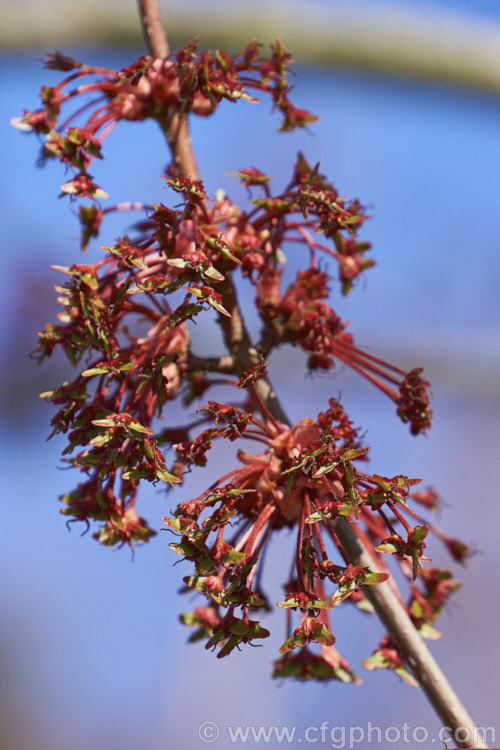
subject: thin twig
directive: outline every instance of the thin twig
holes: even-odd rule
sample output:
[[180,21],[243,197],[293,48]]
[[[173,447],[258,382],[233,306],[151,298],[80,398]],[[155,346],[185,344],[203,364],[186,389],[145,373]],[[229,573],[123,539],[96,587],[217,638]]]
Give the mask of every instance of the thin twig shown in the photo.
[[162,21],[158,0],[138,0],[140,15],[145,39],[151,54],[155,58],[162,59],[168,56],[169,52],[169,47]]

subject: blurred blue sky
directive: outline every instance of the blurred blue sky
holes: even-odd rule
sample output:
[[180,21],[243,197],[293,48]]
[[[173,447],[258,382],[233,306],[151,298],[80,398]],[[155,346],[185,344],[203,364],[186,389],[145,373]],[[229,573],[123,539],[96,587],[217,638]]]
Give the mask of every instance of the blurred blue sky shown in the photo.
[[[244,201],[245,195],[226,173],[253,165],[272,175],[277,185],[285,184],[297,150],[320,163],[344,195],[359,196],[373,216],[363,233],[373,242],[377,265],[345,301],[334,294],[337,313],[350,320],[358,342],[409,367],[425,362],[435,395],[436,424],[430,437],[413,440],[392,414],[392,406],[349,373],[307,380],[301,356],[279,354],[273,363],[274,376],[283,382],[284,401],[294,419],[318,412],[340,389],[353,418],[366,428],[375,472],[419,476],[440,490],[447,502],[440,524],[482,550],[460,574],[466,585],[440,624],[446,638],[433,649],[480,725],[496,721],[499,656],[497,643],[498,587],[490,583],[490,570],[495,567],[499,515],[495,471],[498,449],[498,332],[500,101],[492,97],[435,86],[332,71],[298,70],[294,90],[296,103],[322,115],[311,131],[279,136],[267,104],[224,106],[213,119],[193,121],[192,130],[201,173],[210,192],[221,186]],[[4,662],[10,734],[32,750],[71,746],[72,750],[200,747],[196,727],[208,719],[222,724],[315,725],[326,719],[332,724],[419,724],[434,730],[439,725],[422,695],[390,675],[362,673],[363,687],[275,684],[267,677],[282,636],[281,616],[271,619],[273,635],[262,649],[249,649],[221,662],[198,646],[189,646],[176,616],[192,604],[175,593],[187,568],[173,567],[168,534],[161,533],[131,561],[127,551],[115,553],[65,530],[55,499],[77,479],[57,467],[61,442],[44,443],[51,408],[37,401],[35,392],[51,385],[42,370],[36,383],[22,374],[35,365],[23,357],[48,306],[43,288],[57,282],[46,270],[49,264],[68,264],[79,259],[77,223],[66,200],[56,200],[64,176],[57,164],[35,170],[36,142],[8,127],[8,118],[35,106],[38,87],[56,78],[36,63],[41,53],[0,58],[2,170],[0,174],[4,260],[0,292],[3,369],[14,392],[5,394],[5,419],[2,427],[3,513],[0,572],[4,617],[0,632],[0,660]],[[105,161],[95,172],[115,203],[124,200],[160,201],[164,195],[160,174],[167,160],[163,139],[152,124],[119,127],[107,140]],[[341,608],[333,623],[339,647],[361,674],[360,662],[376,646],[381,630],[378,624]],[[64,50],[78,58],[121,67],[142,51]],[[157,529],[173,500],[152,489],[144,492],[143,511]],[[281,596],[278,558],[289,541],[286,534],[271,551],[267,584],[271,597]],[[499,19],[498,2],[442,2],[435,4]],[[193,332],[199,350],[218,346],[207,327]],[[204,475],[195,475],[185,488],[185,499],[207,484]],[[114,220],[106,225],[102,243],[110,242],[124,225]],[[446,560],[436,541],[431,555],[440,563]],[[214,745],[220,750],[231,746],[227,738]],[[17,377],[21,386],[21,405],[15,391]],[[219,452],[217,464],[230,460]],[[17,311],[28,310],[24,322]],[[24,275],[32,277],[26,291]]]
[[[474,3],[469,0],[425,0],[422,2],[419,0],[400,0],[394,1],[386,0],[386,2],[372,3],[366,3],[372,5],[377,5],[396,8],[398,7],[422,10],[430,9],[431,10],[442,8],[462,13],[466,16],[475,16],[487,19],[496,19],[500,18],[500,8],[497,0],[474,0]],[[313,0],[308,4],[329,6],[348,7],[353,5],[352,0]],[[354,0],[355,3],[361,1],[359,0]]]

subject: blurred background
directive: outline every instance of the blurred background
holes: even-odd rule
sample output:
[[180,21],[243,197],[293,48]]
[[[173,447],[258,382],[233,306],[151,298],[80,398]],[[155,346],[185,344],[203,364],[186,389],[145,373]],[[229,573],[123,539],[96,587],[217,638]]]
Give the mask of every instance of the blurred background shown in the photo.
[[[171,46],[183,44],[199,33],[201,46],[220,45],[236,51],[256,33],[265,42],[279,34],[296,57],[294,102],[322,116],[310,131],[279,135],[267,104],[222,106],[212,119],[192,121],[195,150],[209,193],[221,187],[243,202],[247,198],[226,173],[254,165],[274,177],[274,185],[285,185],[298,149],[334,180],[342,195],[358,196],[372,214],[363,235],[372,241],[377,265],[345,300],[335,290],[334,308],[349,321],[358,343],[404,367],[424,366],[434,392],[435,423],[430,436],[412,439],[383,396],[349,372],[309,379],[299,353],[286,351],[273,358],[272,371],[292,420],[318,413],[331,395],[340,395],[352,418],[366,430],[373,471],[390,476],[402,472],[438,489],[444,500],[439,525],[477,550],[467,567],[456,574],[465,583],[438,624],[445,638],[431,648],[478,724],[493,727],[498,719],[498,586],[491,573],[497,564],[499,510],[497,492],[500,341],[499,331],[500,5],[495,0],[377,3],[310,0],[306,2],[164,2]],[[68,265],[81,259],[75,208],[57,197],[64,176],[58,163],[36,170],[37,141],[9,127],[8,119],[36,106],[39,87],[59,79],[38,63],[44,52],[58,48],[83,61],[121,68],[144,53],[134,0],[70,3],[3,0],[0,45],[2,169],[0,173],[3,261],[0,285],[2,523],[1,527],[0,722],[3,750],[73,750],[202,747],[197,731],[201,721],[216,721],[222,729],[217,748],[230,747],[227,725],[319,726],[325,720],[331,725],[423,726],[435,734],[440,724],[422,694],[387,673],[366,673],[359,664],[377,645],[383,630],[375,620],[344,606],[333,619],[337,645],[363,679],[363,685],[275,683],[268,675],[283,638],[282,615],[267,620],[273,634],[260,649],[246,649],[221,662],[199,645],[185,645],[188,634],[177,615],[196,604],[176,594],[187,566],[174,567],[169,534],[160,533],[131,560],[128,550],[113,552],[65,527],[56,499],[78,479],[60,469],[61,440],[46,442],[52,410],[36,396],[69,376],[66,364],[56,357],[39,369],[26,354],[36,346],[36,331],[57,313],[50,264]],[[114,202],[163,200],[161,173],[168,159],[161,133],[149,123],[120,126],[109,138],[95,176]],[[279,560],[291,552],[292,539],[285,534],[270,550],[266,588],[271,600],[281,598]],[[176,498],[145,487],[141,510],[157,530]],[[217,353],[220,343],[212,325],[192,332],[198,352]],[[110,219],[98,244],[111,244],[129,218]],[[187,500],[208,484],[205,474],[195,474],[181,492]],[[429,552],[437,564],[450,565],[437,540]],[[212,478],[228,459],[219,449],[210,470]],[[88,259],[100,256],[95,246]]]

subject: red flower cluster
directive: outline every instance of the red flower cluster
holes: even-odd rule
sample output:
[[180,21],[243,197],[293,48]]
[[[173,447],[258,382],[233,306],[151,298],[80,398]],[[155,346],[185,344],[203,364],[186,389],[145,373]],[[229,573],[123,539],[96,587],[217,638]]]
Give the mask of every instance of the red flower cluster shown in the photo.
[[[366,217],[358,200],[348,201],[299,153],[288,187],[274,193],[268,176],[252,166],[235,174],[253,193],[248,207],[240,209],[227,196],[208,197],[201,181],[179,174],[173,164],[164,177],[170,200],[147,207],[139,203],[103,208],[97,199],[107,197],[88,171],[94,158],[100,158],[103,139],[120,120],[154,119],[164,127],[173,113],[210,115],[223,99],[256,101],[247,91],[267,92],[283,116],[282,130],[305,125],[317,118],[291,104],[286,74],[290,58],[278,41],[265,58],[254,41],[240,57],[197,52],[195,43],[161,61],[144,58],[119,71],[88,66],[59,54],[49,56],[48,66],[71,74],[56,87],[42,89],[42,109],[27,113],[15,124],[44,136],[43,156],[59,158],[74,174],[61,188],[73,198],[92,198],[92,204],[80,206],[83,249],[99,232],[102,220],[110,210],[137,209],[144,215],[133,237],[120,237],[97,264],[58,268],[67,282],[56,287],[62,307],[57,324],[48,324],[40,336],[39,355],[42,360],[59,346],[79,372],[73,381],[41,395],[59,408],[52,421],[54,433],[68,434],[67,462],[83,471],[84,481],[63,498],[65,515],[74,520],[99,523],[95,537],[104,544],[135,545],[154,533],[134,509],[141,480],[175,486],[191,466],[204,466],[215,440],[259,442],[260,453],[237,452],[239,463],[194,500],[182,502],[164,522],[180,537],[171,547],[194,565],[193,574],[184,578],[185,590],[198,590],[209,602],[182,617],[184,624],[197,628],[191,640],[207,637],[207,647],[219,647],[218,657],[269,635],[253,614],[270,606],[260,587],[262,554],[271,536],[283,528],[296,529],[294,571],[285,584],[285,599],[276,605],[287,610],[287,636],[273,675],[307,679],[352,681],[356,678],[335,648],[328,612],[347,600],[370,612],[363,588],[389,579],[389,569],[378,552],[394,556],[412,588],[408,611],[423,635],[435,636],[434,621],[455,585],[449,572],[421,566],[428,528],[409,506],[410,488],[417,482],[402,476],[387,478],[364,471],[367,449],[340,404],[332,398],[326,411],[289,427],[273,415],[259,394],[259,381],[267,376],[264,359],[284,343],[299,346],[307,353],[309,368],[328,370],[341,360],[393,399],[399,415],[415,434],[430,427],[429,397],[419,368],[407,373],[359,349],[330,304],[330,278],[318,263],[319,253],[335,261],[343,295],[349,292],[359,274],[374,264],[365,256],[370,246],[356,237]],[[251,367],[239,360],[233,277],[239,272],[251,281],[262,326],[259,340],[252,344]],[[188,322],[210,308],[216,311],[224,327],[228,320],[236,344],[226,356],[198,358],[191,349]],[[246,391],[244,404],[208,402],[197,420],[178,427],[157,422],[175,399],[189,405],[216,384]],[[344,518],[373,552],[379,571],[352,566],[335,531],[338,518]],[[286,290],[280,285],[287,251],[299,246],[307,261]],[[405,663],[392,645],[384,642],[367,667],[387,666],[401,674]],[[85,102],[72,116],[60,122],[61,107],[80,96]],[[420,491],[412,499],[431,510],[438,499],[433,491]],[[467,549],[436,531],[460,562]],[[177,458],[168,468],[163,447],[174,446]],[[298,612],[299,624],[292,628],[291,612]],[[81,128],[73,123],[91,110]]]
[[[428,528],[424,525],[411,526],[409,521],[417,515],[408,505],[409,489],[420,481],[398,476],[391,478],[368,474],[359,466],[369,450],[360,446],[358,434],[339,403],[331,398],[329,409],[314,420],[307,417],[291,428],[274,420],[265,420],[239,409],[210,401],[208,410],[220,426],[206,431],[193,440],[174,445],[184,465],[203,464],[215,437],[234,439],[235,434],[266,446],[266,451],[255,455],[238,451],[241,466],[229,471],[196,499],[179,504],[172,517],[163,519],[169,528],[180,535],[180,541],[171,544],[172,549],[194,564],[194,575],[184,578],[187,590],[195,589],[206,596],[210,603],[202,618],[199,608],[183,617],[183,623],[198,627],[196,638],[208,637],[207,649],[226,634],[225,646],[218,654],[221,658],[240,643],[268,635],[249,614],[269,605],[258,585],[260,559],[268,541],[282,527],[296,528],[294,576],[285,586],[286,597],[276,606],[300,612],[300,623],[293,631],[288,617],[288,637],[281,649],[283,656],[275,666],[275,675],[301,678],[354,680],[353,672],[333,648],[335,639],[330,630],[329,612],[348,599],[365,612],[372,609],[362,589],[389,579],[389,568],[379,559],[380,572],[351,566],[334,529],[337,517],[350,518],[358,536],[379,552],[395,555],[404,574],[411,580],[412,598],[408,610],[418,629],[427,637],[440,637],[433,624],[449,594],[457,588],[449,572],[421,566]],[[400,654],[390,661],[384,651],[384,665],[409,679]],[[242,607],[241,639],[234,629],[234,611]],[[380,668],[380,651],[366,663],[369,669]],[[312,654],[306,647],[313,642],[322,645],[320,656]],[[327,596],[325,585],[332,582],[337,588]]]
[[[120,120],[139,121],[152,117],[164,125],[172,112],[189,113],[204,116],[212,114],[223,99],[235,102],[240,99],[252,102],[259,101],[247,92],[252,89],[269,94],[275,107],[284,115],[280,130],[289,130],[317,121],[316,116],[295,106],[289,99],[290,88],[286,79],[291,57],[279,40],[272,47],[271,57],[261,57],[259,44],[255,41],[248,45],[243,55],[233,58],[223,51],[205,52],[197,56],[197,44],[193,42],[165,60],[154,60],[150,57],[141,57],[137,62],[118,71],[84,64],[59,53],[48,55],[45,62],[47,68],[72,73],[55,87],[41,87],[43,108],[35,112],[25,111],[23,118],[14,118],[11,123],[22,130],[35,132],[45,136],[42,158],[57,157],[78,174],[64,186],[63,191],[77,197],[107,197],[91,180],[88,170],[94,157],[100,158],[103,139]],[[59,118],[63,105],[78,97],[91,95],[90,99],[72,116],[60,123]],[[91,108],[92,113],[83,127],[66,127],[78,116]],[[83,78],[97,79],[82,83]]]

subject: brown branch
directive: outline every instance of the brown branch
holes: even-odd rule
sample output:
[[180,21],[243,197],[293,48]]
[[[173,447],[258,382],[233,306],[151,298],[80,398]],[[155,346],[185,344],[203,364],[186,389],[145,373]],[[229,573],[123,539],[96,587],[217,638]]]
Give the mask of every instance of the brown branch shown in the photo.
[[178,176],[193,180],[199,180],[199,175],[192,147],[188,129],[187,115],[181,115],[177,113],[172,113],[167,119],[165,123],[160,123],[166,134],[167,139],[173,158],[175,169]]
[[269,321],[264,330],[260,342],[257,344],[256,349],[263,358],[267,358],[273,349],[284,343],[285,328],[283,324],[279,322],[276,320]]
[[[425,693],[445,726],[455,732],[459,727],[465,729],[459,734],[470,738],[465,741],[455,740],[459,747],[478,748],[487,748],[478,735],[473,721],[413,624],[388,582],[384,582],[373,586],[364,586],[364,591],[393,640],[401,650]],[[368,567],[372,570],[379,570],[375,553],[371,554],[358,538],[351,524],[344,518],[337,518],[334,524],[337,535],[352,564],[358,567]]]
[[[467,735],[474,741],[462,742],[455,738],[458,747],[488,748],[477,736],[475,725],[417,631],[401,603],[387,582],[375,586],[365,587],[365,592],[395,643],[405,655],[410,666],[434,708],[446,726],[453,732],[460,728],[468,729]],[[260,354],[252,343],[241,314],[233,281],[229,275],[220,285],[225,307],[232,317],[220,316],[219,320],[226,346],[233,360],[235,374],[241,374],[260,359]],[[162,125],[172,152],[175,166],[180,177],[199,179],[187,124],[187,117],[176,112],[168,112]],[[155,58],[164,58],[168,53],[168,43],[162,27],[157,0],[139,0],[139,4],[145,36],[151,53]],[[350,523],[345,518],[338,518],[335,522],[335,531],[351,563],[357,567],[377,567],[375,556],[358,538]],[[261,378],[255,385],[259,397],[268,411],[277,419],[286,424],[290,424],[268,378]]]
[[234,359],[232,356],[208,357],[203,357],[196,355],[189,351],[188,353],[187,368],[189,372],[213,372],[227,374],[234,374],[236,367]]
[[[261,355],[253,344],[247,330],[238,305],[236,290],[232,278],[228,276],[218,287],[223,297],[225,307],[232,317],[219,316],[218,322],[221,327],[226,347],[235,360],[236,372],[241,375],[253,365],[260,361]],[[256,381],[255,386],[258,396],[274,417],[285,424],[289,423],[286,415],[273,388],[269,378],[263,378]]]
[[[198,180],[199,176],[188,130],[187,115],[182,115],[173,110],[167,113],[164,121],[160,125],[166,136],[173,158],[175,168],[178,175],[193,180]],[[138,0],[138,4],[145,38],[150,53],[154,59],[165,59],[169,53],[169,47],[166,35],[162,23],[158,0]]]
[[162,21],[158,0],[138,0],[139,10],[145,39],[151,55],[156,59],[162,59],[168,56],[169,52],[169,47]]

